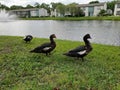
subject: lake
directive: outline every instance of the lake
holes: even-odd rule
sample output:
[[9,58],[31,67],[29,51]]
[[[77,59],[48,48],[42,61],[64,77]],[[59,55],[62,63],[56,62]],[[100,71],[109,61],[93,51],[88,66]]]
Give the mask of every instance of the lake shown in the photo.
[[91,35],[92,39],[90,41],[95,43],[106,44],[111,45],[120,46],[120,21],[94,21],[96,20],[90,21],[65,21],[47,20],[16,20],[18,21],[0,22],[0,35],[20,36],[24,36],[30,34],[34,36],[32,37],[47,38],[48,38],[50,34],[56,34],[57,38],[58,39],[79,41],[83,41],[83,36],[88,33]]

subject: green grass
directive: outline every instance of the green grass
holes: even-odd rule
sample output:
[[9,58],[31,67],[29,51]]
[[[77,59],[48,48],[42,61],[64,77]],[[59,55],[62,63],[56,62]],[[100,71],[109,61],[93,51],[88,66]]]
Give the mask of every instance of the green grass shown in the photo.
[[6,36],[0,36],[0,90],[53,90],[53,88],[58,88],[61,90],[120,90],[120,47],[118,46],[113,46],[96,44],[92,44],[93,48],[93,50],[89,55],[85,57],[85,61],[83,63],[81,60],[77,60],[73,58],[67,57],[63,55],[62,54],[70,49],[71,49],[79,45],[81,45],[85,43],[81,42],[62,40],[55,40],[57,44],[57,48],[53,51],[51,56],[46,56],[42,54],[29,53],[30,50],[39,45],[45,42],[49,41],[49,39],[39,38],[34,38],[31,43],[27,43],[27,44],[21,39],[24,37]]
[[24,20],[60,20],[65,21],[63,20],[74,21],[87,20],[111,20],[120,21],[120,16],[102,16],[100,17],[48,17],[34,18],[21,18]]

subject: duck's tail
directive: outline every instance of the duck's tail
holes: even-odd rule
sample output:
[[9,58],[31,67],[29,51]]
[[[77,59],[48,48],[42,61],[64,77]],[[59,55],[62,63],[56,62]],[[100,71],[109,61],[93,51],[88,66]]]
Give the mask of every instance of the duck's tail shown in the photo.
[[70,54],[68,53],[64,53],[62,54],[68,56]]
[[35,51],[33,50],[32,50],[28,52],[30,52],[31,53]]

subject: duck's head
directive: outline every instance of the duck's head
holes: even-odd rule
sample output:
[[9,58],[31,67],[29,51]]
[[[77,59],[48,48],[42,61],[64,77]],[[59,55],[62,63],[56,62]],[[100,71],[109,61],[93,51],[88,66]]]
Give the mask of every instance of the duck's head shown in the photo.
[[54,34],[50,35],[50,38],[56,38],[56,36],[57,35]]
[[92,39],[91,38],[90,34],[86,34],[83,38],[84,40],[88,39]]

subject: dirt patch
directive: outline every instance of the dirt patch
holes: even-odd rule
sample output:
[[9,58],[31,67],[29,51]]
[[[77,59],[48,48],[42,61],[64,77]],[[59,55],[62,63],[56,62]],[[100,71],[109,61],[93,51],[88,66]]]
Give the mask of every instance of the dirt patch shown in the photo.
[[2,49],[0,49],[0,54],[6,54],[11,52],[12,51],[10,47],[6,47]]

